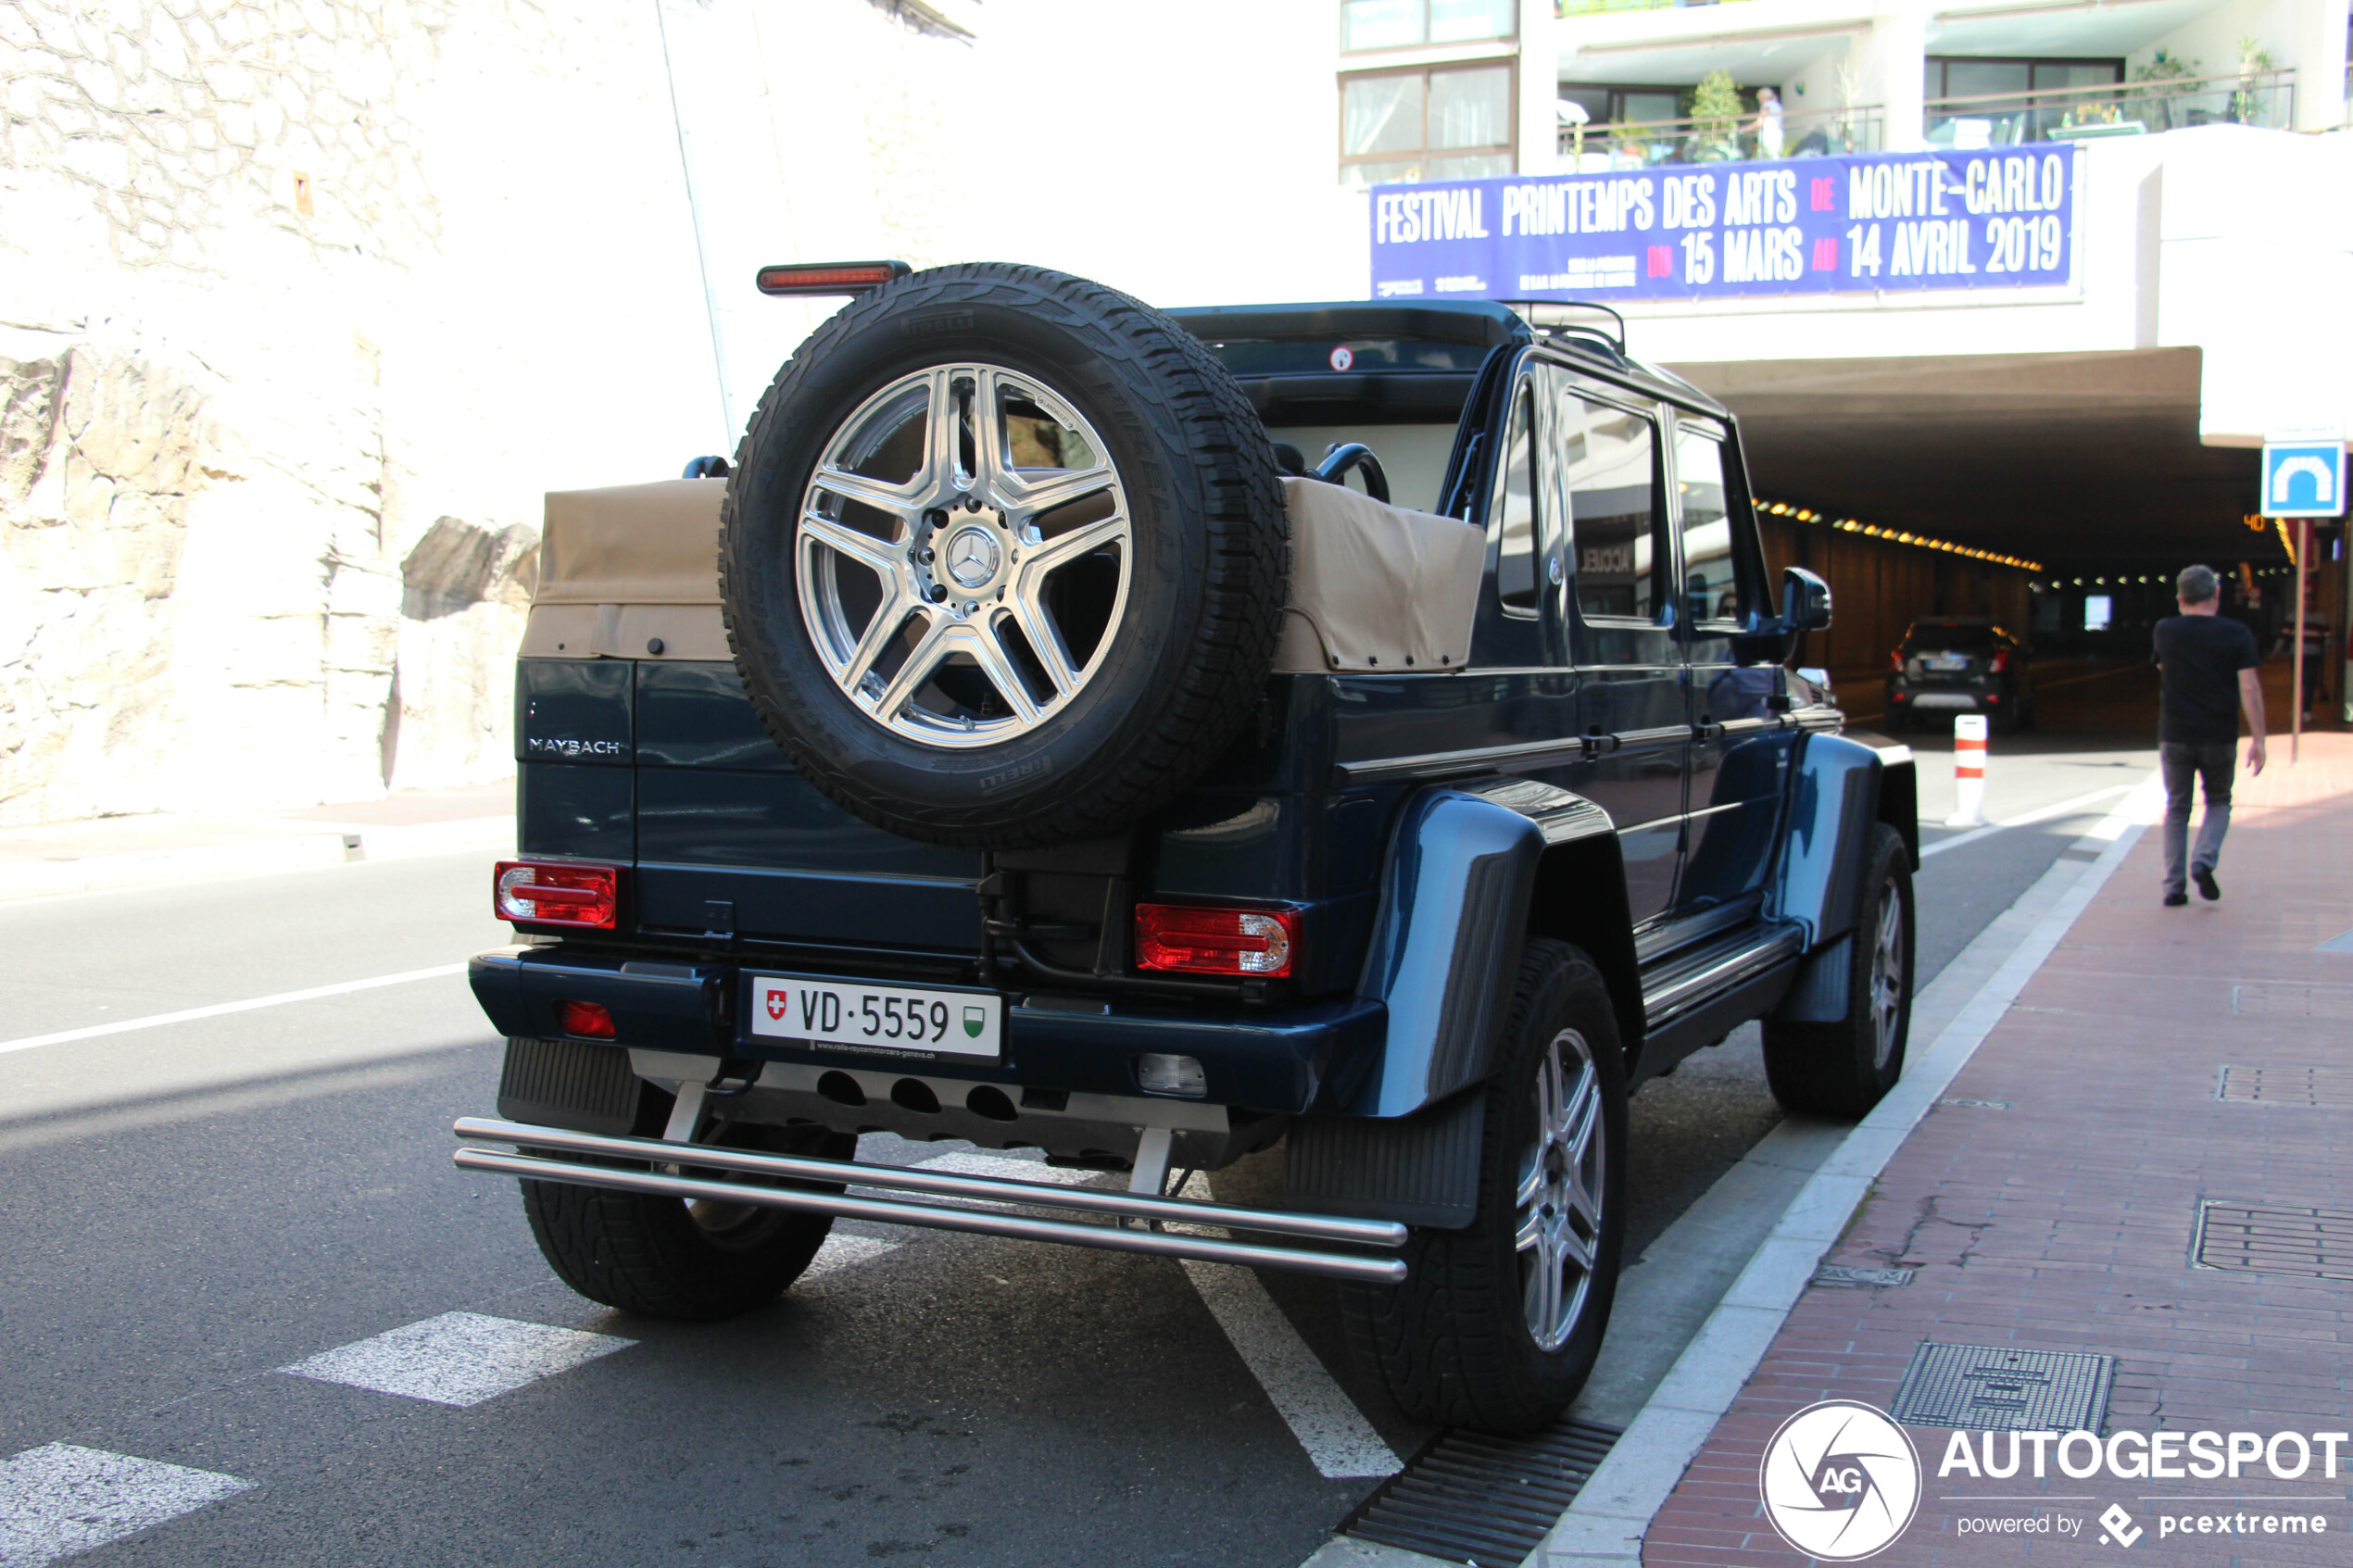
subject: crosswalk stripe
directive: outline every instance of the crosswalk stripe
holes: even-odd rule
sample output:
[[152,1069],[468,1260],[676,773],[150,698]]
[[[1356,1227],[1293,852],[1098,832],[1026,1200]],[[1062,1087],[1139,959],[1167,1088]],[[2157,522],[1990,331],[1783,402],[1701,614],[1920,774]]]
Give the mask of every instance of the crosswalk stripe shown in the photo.
[[35,1568],[91,1550],[253,1488],[255,1484],[233,1476],[68,1444],[54,1443],[19,1453],[0,1463],[0,1568]]
[[333,1349],[278,1370],[297,1376],[463,1408],[470,1407],[633,1345],[630,1339],[464,1311],[451,1311]]

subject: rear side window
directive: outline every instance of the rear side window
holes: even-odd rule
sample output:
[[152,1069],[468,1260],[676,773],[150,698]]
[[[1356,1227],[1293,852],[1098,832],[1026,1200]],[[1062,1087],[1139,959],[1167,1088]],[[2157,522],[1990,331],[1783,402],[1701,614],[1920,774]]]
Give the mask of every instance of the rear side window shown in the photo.
[[1525,383],[1516,396],[1503,461],[1496,506],[1498,533],[1497,582],[1501,603],[1507,612],[1533,617],[1538,610],[1538,578],[1536,561],[1536,482],[1533,457],[1533,392]]
[[1568,505],[1579,611],[1585,618],[1655,620],[1659,607],[1658,572],[1664,561],[1658,549],[1656,505],[1657,434],[1650,419],[1583,398],[1572,392],[1562,395],[1559,412],[1560,471]]
[[1720,440],[1702,430],[1679,425],[1676,443],[1677,482],[1680,496],[1684,583],[1681,615],[1689,622],[1736,621],[1742,613],[1727,495],[1726,469]]

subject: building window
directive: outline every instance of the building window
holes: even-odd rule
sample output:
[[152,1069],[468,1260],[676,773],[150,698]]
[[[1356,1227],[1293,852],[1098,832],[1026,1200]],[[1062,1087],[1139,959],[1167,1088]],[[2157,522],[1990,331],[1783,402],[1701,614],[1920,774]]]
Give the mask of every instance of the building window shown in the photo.
[[1342,51],[1350,52],[1508,38],[1515,32],[1516,0],[1342,0]]
[[1399,181],[1448,180],[1505,175],[1514,170],[1514,78],[1511,65],[1500,64],[1353,75],[1341,78],[1341,181],[1358,186]]
[[1687,86],[1562,84],[1557,94],[1562,101],[1575,101],[1588,112],[1588,125],[1652,124],[1678,120],[1686,115],[1692,89]]
[[1925,97],[1933,100],[1954,97],[1971,98],[2111,85],[2124,82],[2124,62],[2121,58],[2058,59],[1929,56],[1925,60]]

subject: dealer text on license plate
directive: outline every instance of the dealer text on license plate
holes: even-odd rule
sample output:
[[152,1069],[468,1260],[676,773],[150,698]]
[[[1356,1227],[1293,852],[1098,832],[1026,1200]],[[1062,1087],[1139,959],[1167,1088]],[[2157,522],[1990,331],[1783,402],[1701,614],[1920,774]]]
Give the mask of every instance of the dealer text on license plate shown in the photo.
[[756,1036],[844,1045],[872,1049],[996,1060],[1001,1053],[1001,997],[992,993],[876,985],[800,976],[754,976],[749,1007],[751,1033]]

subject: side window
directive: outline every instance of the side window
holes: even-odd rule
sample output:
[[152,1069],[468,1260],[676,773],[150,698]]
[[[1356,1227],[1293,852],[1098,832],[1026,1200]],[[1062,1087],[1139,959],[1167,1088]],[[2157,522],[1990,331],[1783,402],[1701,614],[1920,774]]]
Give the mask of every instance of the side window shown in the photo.
[[1659,608],[1656,499],[1657,442],[1655,425],[1646,418],[1565,392],[1560,401],[1560,471],[1567,497],[1579,608],[1584,618],[1655,620]]
[[1506,613],[1533,617],[1538,611],[1539,583],[1536,558],[1537,539],[1532,389],[1524,383],[1515,397],[1495,504],[1498,540],[1497,582],[1500,600]]
[[1688,623],[1738,621],[1742,611],[1731,527],[1729,517],[1724,458],[1720,439],[1704,429],[1680,424],[1676,443],[1676,469],[1680,505],[1684,585],[1680,616]]

